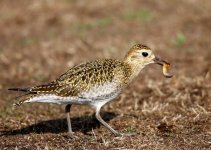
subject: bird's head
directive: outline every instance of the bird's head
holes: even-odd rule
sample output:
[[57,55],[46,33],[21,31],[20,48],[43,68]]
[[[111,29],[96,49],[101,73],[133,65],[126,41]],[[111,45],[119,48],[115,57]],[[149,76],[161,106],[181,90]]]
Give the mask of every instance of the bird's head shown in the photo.
[[128,62],[128,63],[133,65],[142,67],[142,68],[149,64],[155,63],[161,65],[168,64],[167,62],[155,56],[150,48],[144,45],[140,44],[135,44],[137,45],[132,46],[130,50],[128,52],[125,58],[125,61]]
[[126,61],[131,64],[141,66],[143,67],[154,62],[153,60],[155,57],[150,48],[144,45],[139,44],[135,44],[137,45],[132,46],[128,52],[125,58]]
[[140,44],[136,44],[129,50],[125,58],[124,62],[125,62],[130,65],[133,71],[133,75],[135,76],[139,73],[141,69],[143,69],[146,65],[156,63],[154,64],[158,64],[162,66],[163,66],[163,72],[164,76],[169,78],[173,76],[168,72],[170,65],[169,63],[160,58],[155,56],[150,48],[146,46]]

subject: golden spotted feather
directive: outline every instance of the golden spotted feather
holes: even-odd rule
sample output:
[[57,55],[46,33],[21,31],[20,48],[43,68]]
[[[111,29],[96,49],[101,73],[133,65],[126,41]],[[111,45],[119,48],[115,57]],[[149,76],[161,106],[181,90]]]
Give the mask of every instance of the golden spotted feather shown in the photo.
[[97,60],[90,62],[84,63],[76,66],[72,68],[62,75],[56,80],[47,84],[34,87],[28,89],[29,93],[32,93],[37,95],[44,94],[52,94],[63,97],[78,97],[88,99],[95,99],[99,97],[103,97],[110,94],[115,93],[122,89],[127,84],[131,74],[131,67],[127,64],[123,62],[117,60],[109,59],[100,59],[102,60]]

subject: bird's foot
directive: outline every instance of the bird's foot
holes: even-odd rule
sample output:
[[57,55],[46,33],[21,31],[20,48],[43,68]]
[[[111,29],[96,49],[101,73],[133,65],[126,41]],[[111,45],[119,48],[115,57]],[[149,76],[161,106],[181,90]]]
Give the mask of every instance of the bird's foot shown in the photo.
[[67,132],[66,134],[65,132],[65,137],[68,138],[74,138],[75,137],[74,132]]
[[69,137],[74,137],[74,134],[76,134],[72,131],[70,131],[67,133]]
[[132,132],[130,133],[115,133],[115,136],[120,137],[134,136],[138,134],[136,132]]
[[138,134],[136,132],[132,132],[130,133],[121,133],[121,135],[125,137],[128,136],[134,136]]

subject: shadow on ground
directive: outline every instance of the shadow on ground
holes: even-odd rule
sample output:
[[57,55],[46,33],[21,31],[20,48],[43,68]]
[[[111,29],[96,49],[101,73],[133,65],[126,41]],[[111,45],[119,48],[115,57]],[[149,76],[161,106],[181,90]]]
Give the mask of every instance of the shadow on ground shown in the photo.
[[[2,131],[0,134],[0,136],[11,135],[17,135],[21,134],[21,135],[25,134],[36,133],[38,134],[43,133],[60,133],[67,132],[68,130],[66,117],[62,119],[56,119],[44,121],[42,121],[20,129],[7,131]],[[81,132],[85,134],[93,129],[101,127],[99,121],[95,118],[95,114],[91,114],[93,115],[87,115],[80,117],[75,117],[71,118],[72,126],[74,132],[80,131]],[[101,115],[103,119],[107,122],[117,116],[117,114],[110,112],[102,112]]]

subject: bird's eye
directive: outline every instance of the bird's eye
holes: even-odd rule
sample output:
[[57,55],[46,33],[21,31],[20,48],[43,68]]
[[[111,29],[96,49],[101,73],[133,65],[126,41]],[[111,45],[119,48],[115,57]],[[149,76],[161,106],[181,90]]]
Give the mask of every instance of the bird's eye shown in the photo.
[[148,53],[146,52],[142,52],[142,56],[147,57],[148,55]]

